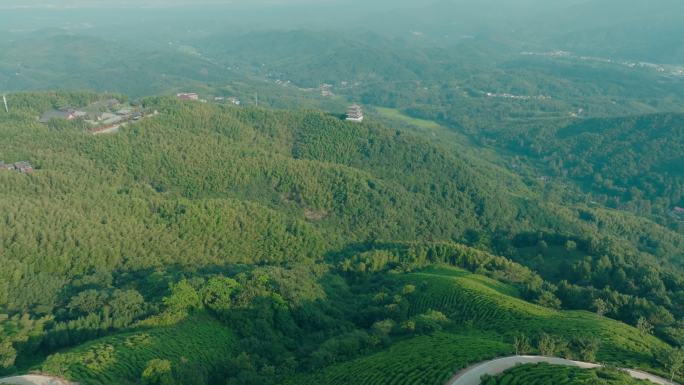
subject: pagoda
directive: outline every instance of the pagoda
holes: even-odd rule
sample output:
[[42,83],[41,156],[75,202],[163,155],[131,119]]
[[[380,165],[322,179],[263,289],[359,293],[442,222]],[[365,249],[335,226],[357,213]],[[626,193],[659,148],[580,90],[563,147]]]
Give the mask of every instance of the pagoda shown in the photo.
[[346,119],[347,121],[358,122],[362,122],[364,118],[363,113],[363,111],[361,106],[355,104],[355,105],[350,106],[347,111],[347,115]]

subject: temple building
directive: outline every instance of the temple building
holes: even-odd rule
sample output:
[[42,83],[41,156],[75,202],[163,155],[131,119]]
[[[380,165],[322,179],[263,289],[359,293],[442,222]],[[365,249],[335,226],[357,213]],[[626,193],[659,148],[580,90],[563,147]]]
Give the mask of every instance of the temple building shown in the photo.
[[357,122],[362,122],[364,118],[363,113],[362,107],[358,105],[353,105],[348,108],[347,112],[347,116],[346,120],[348,121]]

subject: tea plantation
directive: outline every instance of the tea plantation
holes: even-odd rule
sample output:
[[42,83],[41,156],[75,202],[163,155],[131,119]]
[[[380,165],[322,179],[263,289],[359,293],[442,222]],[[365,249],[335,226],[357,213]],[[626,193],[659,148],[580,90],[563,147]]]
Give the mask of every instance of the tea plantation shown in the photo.
[[419,314],[429,310],[436,310],[442,312],[451,320],[460,325],[477,330],[496,333],[506,340],[511,340],[515,335],[524,334],[532,338],[542,333],[562,337],[567,340],[573,337],[598,338],[601,342],[597,358],[603,362],[614,362],[626,367],[639,367],[641,363],[650,361],[656,351],[666,345],[653,336],[640,333],[637,329],[622,323],[584,311],[560,311],[529,303],[513,296],[514,289],[491,279],[452,268],[439,267],[396,277],[406,283],[415,285],[419,288],[410,297],[410,313]]
[[436,385],[445,383],[457,371],[472,364],[498,356],[512,353],[510,345],[491,336],[482,334],[462,335],[441,332],[433,335],[416,337],[397,343],[388,350],[349,362],[336,365],[321,372],[307,376],[298,376],[285,383],[289,385],[349,385],[353,384],[366,385]]
[[627,375],[616,370],[600,369],[584,369],[573,367],[559,366],[542,363],[542,364],[521,365],[511,369],[496,377],[489,378],[483,381],[483,385],[599,385],[645,385],[650,384],[652,382],[636,380]]
[[[585,338],[598,338],[599,347],[596,358],[602,362],[615,362],[624,367],[641,367],[652,372],[659,372],[643,364],[652,360],[658,348],[664,348],[664,344],[653,336],[641,334],[636,328],[586,312],[559,311],[528,303],[516,297],[514,288],[480,275],[449,267],[434,267],[415,273],[399,274],[393,277],[402,284],[415,286],[415,291],[409,295],[409,314],[418,315],[430,310],[442,312],[451,322],[444,330],[434,334],[410,338],[395,344],[385,351],[330,367],[318,373],[297,376],[284,383],[290,385],[442,385],[460,369],[491,358],[514,354],[513,339],[523,333],[532,341],[527,350],[519,353],[538,353],[534,344],[540,333],[547,333],[560,339]],[[560,349],[556,354],[572,357],[573,351]],[[587,376],[596,375],[592,371]]]
[[140,375],[151,360],[158,359],[168,360],[176,367],[186,372],[185,376],[198,377],[206,376],[216,363],[231,353],[235,342],[233,333],[211,317],[198,315],[173,326],[136,331],[96,340],[64,353],[58,353],[49,357],[42,366],[41,370],[48,373],[78,380],[80,384],[117,384],[122,385],[139,383]]

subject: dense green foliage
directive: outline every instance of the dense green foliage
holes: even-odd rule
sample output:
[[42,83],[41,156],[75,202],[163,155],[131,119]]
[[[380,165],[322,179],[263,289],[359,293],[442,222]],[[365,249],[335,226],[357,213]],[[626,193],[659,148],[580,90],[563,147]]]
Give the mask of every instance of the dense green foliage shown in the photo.
[[[35,172],[0,171],[0,375],[37,370],[90,384],[223,385],[442,384],[457,370],[478,361],[508,354],[554,355],[678,375],[684,361],[684,157],[684,131],[681,0],[575,0],[460,1],[350,0],[264,6],[261,1],[201,4],[184,0],[138,4],[71,0],[29,7],[7,0],[0,7],[0,93],[8,93],[9,114],[0,104],[0,162],[30,161]],[[150,113],[110,135],[90,135],[85,120],[54,120],[41,125],[36,118],[47,110],[84,107],[100,99],[129,100],[133,107]],[[520,383],[636,383],[613,371],[540,366],[519,367],[484,385]],[[364,124],[345,122],[341,114],[351,102],[364,104]],[[183,102],[166,96],[180,92],[197,92],[202,102]],[[21,93],[30,90],[90,90],[109,93]]]
[[559,122],[530,129],[524,128],[492,132],[497,144],[519,156],[513,163],[518,167],[525,161],[540,165],[538,169],[550,179],[566,182],[574,182],[583,190],[589,193],[584,200],[593,204],[631,211],[643,216],[653,218],[676,229],[681,227],[681,221],[673,212],[675,207],[684,205],[682,198],[682,143],[684,123],[680,114],[659,114],[629,117],[594,119],[583,119],[571,123]]
[[[604,362],[628,362],[637,365],[651,355],[654,350],[665,346],[651,338],[633,333],[633,329],[627,328],[623,324],[584,312],[562,312],[546,307],[535,306],[511,296],[509,288],[495,281],[452,270],[429,270],[407,275],[408,279],[419,288],[411,298],[410,314],[420,314],[429,309],[440,311],[461,325],[475,325],[476,329],[493,331],[512,340],[521,334],[537,338],[544,333],[566,339],[565,344],[573,344],[575,339],[581,338],[585,339],[600,338],[601,343],[598,356]],[[559,344],[554,354],[583,359],[582,353],[561,349]]]
[[207,381],[210,373],[216,370],[225,357],[231,354],[235,341],[233,334],[221,324],[206,316],[197,316],[172,327],[163,327],[124,333],[90,342],[66,353],[58,353],[51,356],[41,367],[42,371],[79,380],[82,384],[136,384],[141,377],[149,377],[148,362],[155,360],[167,360],[179,378],[192,379],[194,384],[201,384]]
[[392,39],[371,34],[353,35],[343,39],[334,34],[315,34],[304,30],[286,33],[262,32],[230,37],[236,41],[226,48],[209,38],[196,43],[212,55],[246,67],[270,80],[291,81],[298,86],[315,87],[324,83],[331,84],[335,92],[370,105],[397,108],[414,117],[437,121],[466,136],[470,142],[511,156],[506,161],[513,171],[527,177],[529,182],[550,180],[561,186],[569,182],[572,189],[562,198],[634,212],[681,232],[682,218],[673,214],[674,208],[682,206],[681,149],[681,117],[673,112],[682,114],[681,67],[639,63],[625,59],[583,56],[572,53],[511,53],[487,40],[470,43],[466,41],[448,44],[449,49],[437,50],[439,44],[422,40]]
[[[399,335],[410,333],[427,334],[423,336],[406,338],[391,346],[388,350],[332,366],[320,372],[296,376],[285,384],[313,383],[322,384],[392,384],[404,381],[419,384],[442,384],[458,370],[486,359],[514,352],[516,338],[522,334],[536,345],[545,336],[554,336],[555,344],[550,354],[578,359],[597,359],[603,362],[616,362],[638,366],[646,362],[653,362],[654,353],[666,346],[651,336],[642,335],[626,325],[584,312],[561,312],[528,303],[515,297],[516,290],[512,287],[485,277],[457,269],[438,267],[413,273],[374,277],[386,288],[399,287],[402,295],[388,293],[374,296],[379,304],[390,302],[396,314],[406,314],[401,318],[393,317],[395,332]],[[539,353],[537,349],[528,344],[527,348],[519,353]],[[598,353],[598,358],[590,355]]]
[[[415,380],[438,384],[453,370],[478,360],[512,352],[518,332],[535,342],[542,331],[569,346],[556,354],[598,358],[630,366],[664,370],[655,355],[668,347],[649,332],[680,345],[682,274],[671,262],[682,249],[681,235],[631,215],[553,200],[497,166],[479,167],[483,161],[377,123],[353,124],[316,111],[274,111],[154,98],[142,100],[145,108],[160,112],[109,135],[92,136],[77,121],[43,125],[34,119],[45,109],[87,105],[104,94],[13,94],[11,114],[0,113],[0,159],[10,162],[28,160],[36,167],[33,173],[0,172],[0,263],[0,305],[3,315],[1,361],[8,371],[34,368],[86,382],[110,381],[179,384],[191,373],[198,373],[199,383],[272,384],[316,376],[322,382],[347,381],[341,372],[357,373],[386,361],[426,371]],[[641,331],[603,316],[561,309],[594,310],[598,300],[604,301],[600,313],[639,326]],[[428,351],[460,355],[453,361],[428,364]],[[399,358],[392,349],[424,349],[424,354]],[[475,276],[462,270],[422,269],[442,263],[480,274]],[[458,342],[470,346],[477,341],[482,350],[459,353]],[[131,337],[149,336],[152,344],[125,344]],[[358,383],[387,382],[372,371]],[[550,261],[544,267],[537,263],[537,253]],[[431,348],[440,339],[442,350]]]

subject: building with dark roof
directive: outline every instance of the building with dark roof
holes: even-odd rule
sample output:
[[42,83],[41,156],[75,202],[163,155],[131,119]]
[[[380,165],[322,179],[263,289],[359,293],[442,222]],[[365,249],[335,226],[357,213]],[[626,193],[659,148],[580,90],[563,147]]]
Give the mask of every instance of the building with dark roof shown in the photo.
[[16,162],[14,165],[14,169],[22,173],[31,173],[33,172],[33,168],[31,164],[29,162],[25,161],[19,161],[21,162]]

